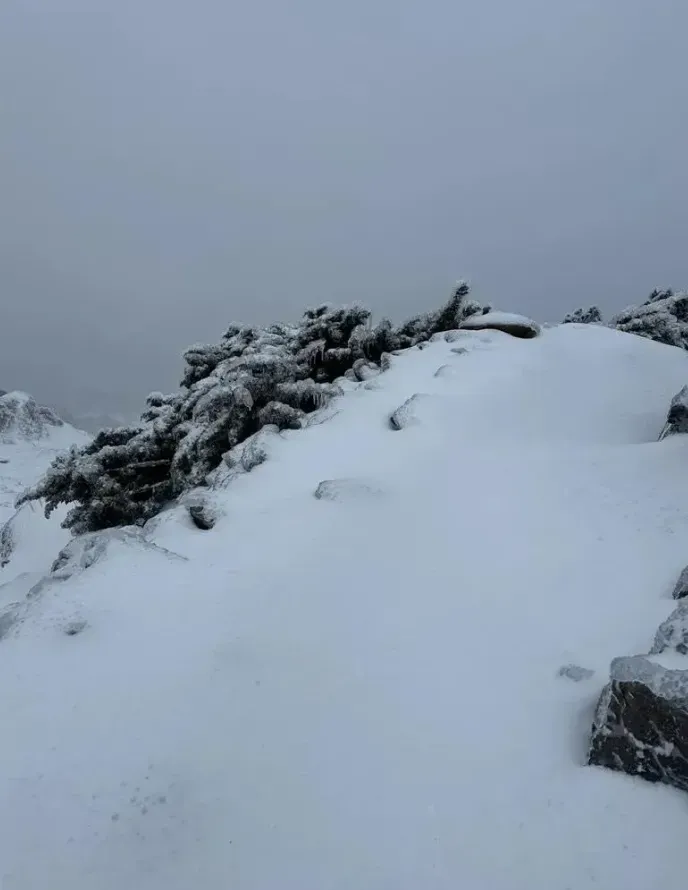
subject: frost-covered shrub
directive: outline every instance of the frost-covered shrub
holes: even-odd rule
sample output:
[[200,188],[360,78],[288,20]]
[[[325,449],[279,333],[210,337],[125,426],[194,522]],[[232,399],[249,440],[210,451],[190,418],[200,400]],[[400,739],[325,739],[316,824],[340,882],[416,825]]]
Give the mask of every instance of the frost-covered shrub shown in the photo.
[[562,323],[600,324],[603,321],[601,312],[597,306],[593,306],[586,308],[579,308],[565,316]]
[[663,343],[688,349],[688,293],[674,293],[671,289],[663,290],[655,289],[641,306],[629,307],[611,319],[609,326],[622,331],[639,335]]
[[78,534],[120,525],[141,524],[157,514],[166,503],[192,488],[203,485],[228,452],[267,425],[279,430],[302,428],[308,415],[326,406],[341,390],[334,382],[345,375],[361,380],[389,366],[389,353],[424,342],[439,332],[455,329],[468,316],[484,311],[479,304],[468,299],[469,287],[461,281],[444,307],[418,316],[396,329],[387,318],[372,326],[370,311],[360,306],[336,308],[326,304],[306,311],[300,325],[272,325],[266,328],[232,325],[217,344],[191,346],[184,354],[185,367],[180,392],[167,395],[157,392],[148,396],[140,425],[102,430],[90,443],[58,457],[40,482],[21,497],[18,503],[45,498],[47,515],[63,502],[73,504],[62,525]]

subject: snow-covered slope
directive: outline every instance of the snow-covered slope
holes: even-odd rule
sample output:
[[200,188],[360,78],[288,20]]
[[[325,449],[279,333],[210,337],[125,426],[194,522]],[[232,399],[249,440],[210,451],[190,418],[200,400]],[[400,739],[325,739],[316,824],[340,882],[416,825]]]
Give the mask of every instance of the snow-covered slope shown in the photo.
[[[656,627],[670,610],[670,588],[687,559],[688,436],[657,442],[671,397],[688,379],[686,352],[601,327],[569,324],[521,341],[495,331],[465,331],[394,358],[392,370],[344,395],[330,420],[280,437],[268,461],[214,494],[222,516],[210,532],[193,529],[178,507],[150,524],[150,540],[117,532],[106,551],[91,539],[63,562],[82,569],[16,608],[0,646],[0,687],[3,703],[0,874],[8,888],[180,890],[195,887],[241,890],[418,890],[676,889],[685,887],[685,797],[669,789],[583,765],[594,705],[613,655],[646,650]],[[389,415],[413,395],[397,427],[390,427]]]
[[59,527],[66,509],[57,510],[47,522],[43,515],[42,505],[33,503],[26,504],[17,511],[14,506],[17,496],[42,475],[58,453],[74,445],[84,445],[90,438],[87,434],[62,421],[51,409],[38,405],[32,397],[22,392],[11,392],[0,396],[0,584],[7,582],[21,573],[46,571],[59,550],[69,540],[70,534]]

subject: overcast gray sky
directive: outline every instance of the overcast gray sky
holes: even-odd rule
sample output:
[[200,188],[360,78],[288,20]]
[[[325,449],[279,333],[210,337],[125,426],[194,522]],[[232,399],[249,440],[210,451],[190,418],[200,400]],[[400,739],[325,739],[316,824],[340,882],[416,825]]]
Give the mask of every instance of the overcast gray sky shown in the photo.
[[264,322],[295,319],[312,302],[360,300],[396,318],[440,304],[459,276],[471,279],[476,296],[548,321],[591,301],[610,311],[642,299],[655,284],[688,288],[688,78],[685,59],[688,6],[683,0],[192,0],[1,0],[0,13],[0,387],[28,389],[39,398],[75,409],[138,412],[148,391],[175,388],[181,372],[180,351],[193,341],[217,339],[229,321]]

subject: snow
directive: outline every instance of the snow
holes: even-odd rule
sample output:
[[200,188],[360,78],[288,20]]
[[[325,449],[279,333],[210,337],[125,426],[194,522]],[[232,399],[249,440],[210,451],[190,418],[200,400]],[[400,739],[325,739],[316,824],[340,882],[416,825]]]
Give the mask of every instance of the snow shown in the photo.
[[[0,883],[8,888],[182,890],[189,888],[360,890],[549,890],[681,888],[685,887],[685,798],[674,790],[583,765],[596,701],[615,656],[648,651],[657,627],[670,611],[668,592],[686,561],[688,436],[657,441],[671,398],[688,380],[686,352],[602,327],[563,325],[524,341],[498,331],[464,332],[460,356],[445,339],[397,356],[373,389],[351,388],[325,422],[280,435],[267,461],[212,493],[225,507],[212,531],[195,530],[177,507],[144,529],[158,550],[121,540],[94,564],[34,597],[0,644],[0,690],[5,715],[0,750],[5,792],[0,797]],[[425,395],[414,425],[393,432],[389,415],[418,391]],[[347,480],[347,497],[331,502],[313,496],[321,481]],[[565,683],[557,672],[568,663],[596,672],[584,682]],[[440,366],[456,364],[457,375],[435,375]],[[369,497],[371,484],[385,496]]]

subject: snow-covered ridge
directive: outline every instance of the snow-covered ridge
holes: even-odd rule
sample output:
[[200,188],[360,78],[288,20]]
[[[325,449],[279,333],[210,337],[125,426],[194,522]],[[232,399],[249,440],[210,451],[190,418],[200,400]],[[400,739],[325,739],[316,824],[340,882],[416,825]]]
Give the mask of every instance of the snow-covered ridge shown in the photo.
[[599,326],[563,325],[524,341],[496,331],[457,331],[391,357],[386,372],[346,387],[320,423],[274,433],[244,463],[251,468],[212,488],[214,520],[210,529],[196,528],[184,503],[163,511],[142,529],[79,538],[58,562],[51,584],[0,620],[0,682],[7,721],[0,738],[0,759],[9,793],[0,799],[0,874],[9,886],[157,890],[186,890],[188,886],[258,888],[548,890],[554,887],[682,890],[685,885],[684,799],[671,790],[584,766],[595,705],[613,657],[649,650],[654,630],[669,612],[670,592],[685,561],[688,437],[676,434],[658,442],[671,398],[688,381],[687,353]]

